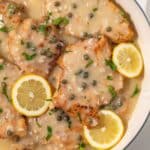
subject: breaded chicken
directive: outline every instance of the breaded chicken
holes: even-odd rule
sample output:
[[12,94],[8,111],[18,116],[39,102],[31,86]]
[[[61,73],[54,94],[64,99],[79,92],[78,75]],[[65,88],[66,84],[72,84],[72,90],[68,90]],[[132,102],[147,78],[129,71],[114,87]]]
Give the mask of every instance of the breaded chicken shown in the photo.
[[[35,118],[28,118],[28,122],[29,136],[28,134],[27,138],[21,139],[21,141],[17,144],[20,144],[26,148],[32,147],[30,148],[32,149],[41,149],[41,148],[45,150],[73,150],[78,149],[80,144],[82,143],[86,143],[84,139],[83,140],[82,125],[79,120],[74,118],[70,118],[62,109],[58,108],[54,108],[54,109],[47,111],[46,113],[39,117]],[[90,146],[86,146],[86,150],[88,150],[88,147]]]
[[[105,105],[110,103],[113,98],[115,98],[116,94],[123,88],[123,77],[119,73],[115,71],[115,68],[111,61],[111,47],[108,41],[105,37],[101,37],[100,41],[96,39],[91,39],[80,42],[68,47],[66,52],[60,61],[60,65],[63,70],[63,75],[62,73],[61,79],[59,83],[59,87],[54,97],[54,101],[55,105],[62,108],[66,111],[73,116],[80,116],[84,123],[88,124],[91,123],[91,119],[96,117],[98,113],[100,106]],[[94,123],[90,125],[95,125],[96,122],[92,122]]]
[[128,18],[127,15],[114,1],[110,0],[46,0],[46,7],[47,11],[52,13],[52,17],[51,15],[52,20],[56,20],[60,17],[64,17],[69,19],[69,24],[65,26],[65,32],[74,36],[81,37],[87,37],[99,34],[103,34],[109,37],[113,42],[117,43],[131,41],[133,40],[135,35],[135,31],[133,28],[132,24]]
[[6,59],[10,61],[13,61],[11,56],[9,52],[8,45],[8,39],[7,39],[9,31],[13,30],[18,27],[18,26],[27,16],[27,14],[24,5],[15,3],[15,2],[5,0],[1,0],[0,3],[0,42],[0,55]]
[[8,31],[11,30],[19,25],[23,19],[27,17],[27,13],[26,13],[24,5],[15,3],[15,2],[4,0],[2,0],[0,3],[0,13],[2,16],[2,20],[4,24],[5,27],[9,29],[7,29]]
[[24,117],[21,116],[13,107],[11,101],[11,89],[14,83],[18,78],[21,74],[21,72],[16,66],[11,64],[7,62],[2,59],[0,59],[0,98],[0,119],[0,138],[15,138],[16,136],[21,137],[25,136],[27,132],[27,128]]
[[54,66],[57,60],[61,53],[64,49],[64,43],[60,40],[59,39],[56,34],[52,27],[46,25],[44,22],[40,23],[31,19],[26,19],[18,29],[11,32],[10,31],[9,38],[9,47],[10,53],[13,59],[15,64],[19,66],[22,70],[28,73],[34,73],[39,74],[45,77],[47,77]]

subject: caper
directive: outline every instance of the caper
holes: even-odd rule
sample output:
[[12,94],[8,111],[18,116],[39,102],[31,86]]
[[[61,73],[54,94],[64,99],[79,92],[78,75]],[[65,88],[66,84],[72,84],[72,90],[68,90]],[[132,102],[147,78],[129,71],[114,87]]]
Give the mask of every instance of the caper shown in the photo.
[[62,4],[58,1],[56,1],[54,4],[54,6],[58,7]]
[[88,78],[89,76],[89,72],[84,72],[83,74],[83,78]]
[[57,116],[57,121],[62,121],[62,116],[60,115]]
[[94,16],[94,14],[92,13],[91,14],[90,12],[89,17],[91,20]]
[[11,130],[9,128],[7,131],[7,135],[10,136],[11,136],[15,133]]
[[106,29],[107,32],[111,32],[112,31],[112,27],[108,26]]
[[88,54],[86,54],[82,57],[84,57],[84,60],[89,60],[90,58]]
[[73,17],[73,13],[69,12],[68,15],[69,18],[72,18]]
[[74,100],[75,99],[75,95],[73,94],[70,95],[70,100]]
[[95,80],[93,80],[92,83],[93,86],[96,86],[97,85],[97,81]]
[[67,84],[69,82],[65,79],[63,79],[62,82],[62,84]]
[[70,119],[70,118],[68,115],[64,115],[63,119],[65,120],[63,121],[69,121]]
[[13,141],[18,142],[20,141],[20,137],[18,135],[14,135],[13,137]]
[[77,4],[75,3],[73,3],[72,6],[72,8],[76,9],[77,8]]
[[81,86],[84,91],[87,87],[87,83],[83,82]]

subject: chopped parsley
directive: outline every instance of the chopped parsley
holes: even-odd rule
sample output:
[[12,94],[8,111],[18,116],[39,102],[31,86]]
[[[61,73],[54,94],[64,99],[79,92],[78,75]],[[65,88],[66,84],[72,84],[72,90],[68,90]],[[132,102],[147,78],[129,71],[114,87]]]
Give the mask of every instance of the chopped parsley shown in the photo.
[[49,111],[48,115],[49,113],[50,117],[53,113],[53,111]]
[[0,110],[0,114],[3,113],[3,109],[1,107]]
[[40,26],[39,24],[38,31],[45,34],[46,34],[47,30],[47,25],[43,24],[41,24]]
[[25,57],[25,58],[27,61],[31,61],[32,60],[36,57],[36,53],[35,53],[31,55],[28,54],[24,52],[24,53],[21,54]]
[[109,87],[108,85],[108,90],[112,97],[112,99],[116,98],[117,94],[114,87],[110,85]]
[[109,75],[107,76],[107,80],[113,80],[113,77]]
[[42,126],[39,122],[37,117],[36,119],[36,123],[39,128],[43,127]]
[[0,70],[3,70],[4,68],[4,64],[0,64]]
[[112,60],[105,59],[105,64],[110,67],[113,71],[116,71],[117,70],[117,66],[114,64]]
[[72,124],[72,122],[69,118],[69,120],[67,120],[68,126],[68,128],[71,128]]
[[95,12],[99,9],[97,7],[95,8],[93,8],[93,12]]
[[8,33],[10,31],[8,27],[4,26],[0,28],[0,32]]
[[46,101],[52,101],[52,99],[46,99]]
[[15,4],[9,4],[7,9],[8,9],[9,16],[10,15],[12,15],[16,13],[17,8]]
[[70,50],[64,50],[63,53],[69,53],[73,51]]
[[47,133],[46,140],[48,141],[52,136],[52,130],[51,126],[47,126]]
[[79,150],[85,150],[86,144],[85,146],[85,142],[84,144],[83,142],[79,144],[78,149]]
[[8,95],[7,88],[7,83],[6,82],[2,82],[1,84],[2,88],[2,94],[5,95],[5,96],[9,102],[11,101]]
[[129,20],[129,15],[123,10],[121,10],[120,13],[123,18]]
[[90,67],[94,62],[92,59],[89,59],[85,67],[86,68]]
[[52,19],[52,24],[57,26],[61,26],[61,25],[65,26],[65,25],[69,24],[69,20],[65,17],[59,17],[57,18],[53,20]]
[[139,94],[140,90],[137,85],[136,85],[134,90],[131,96],[131,97],[135,97],[136,96]]

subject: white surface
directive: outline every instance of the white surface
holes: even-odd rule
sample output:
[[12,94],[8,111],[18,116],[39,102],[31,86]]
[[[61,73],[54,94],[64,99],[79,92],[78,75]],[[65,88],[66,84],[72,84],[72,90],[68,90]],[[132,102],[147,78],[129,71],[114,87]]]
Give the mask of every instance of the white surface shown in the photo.
[[142,7],[145,12],[146,10],[146,4],[148,0],[137,0]]

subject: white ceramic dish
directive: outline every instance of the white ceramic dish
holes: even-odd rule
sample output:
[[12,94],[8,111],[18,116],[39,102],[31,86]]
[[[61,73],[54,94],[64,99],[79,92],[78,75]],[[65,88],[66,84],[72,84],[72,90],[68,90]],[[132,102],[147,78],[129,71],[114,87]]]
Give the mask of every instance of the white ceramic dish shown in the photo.
[[117,146],[112,149],[115,150],[122,150],[128,146],[133,140],[140,131],[146,121],[147,118],[150,112],[150,25],[147,20],[146,17],[142,11],[136,0],[116,0],[131,16],[132,20],[134,23],[138,33],[138,42],[140,46],[142,53],[144,61],[145,66],[144,75],[144,79],[142,85],[142,90],[139,98],[131,118],[129,122],[128,128],[125,135],[121,141]]

